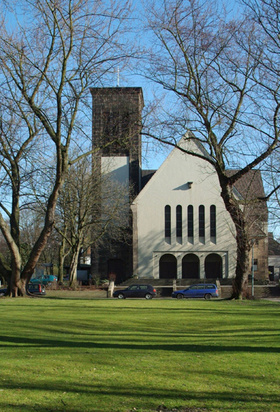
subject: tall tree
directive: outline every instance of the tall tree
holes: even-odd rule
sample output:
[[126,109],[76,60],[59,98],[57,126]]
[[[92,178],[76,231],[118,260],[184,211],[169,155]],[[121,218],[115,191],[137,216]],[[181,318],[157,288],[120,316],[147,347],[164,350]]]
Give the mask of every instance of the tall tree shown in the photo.
[[62,271],[64,256],[70,254],[69,280],[70,286],[74,286],[77,280],[77,274],[78,260],[81,248],[86,250],[94,245],[95,247],[102,242],[102,238],[110,232],[110,240],[119,240],[122,235],[123,230],[127,228],[128,224],[127,218],[129,207],[129,195],[128,190],[124,186],[109,178],[105,170],[100,177],[99,168],[94,169],[94,164],[91,164],[86,158],[70,167],[59,197],[57,211],[58,218],[55,227],[61,238],[61,252],[63,247],[64,253],[61,253],[61,257],[60,274]]
[[[248,16],[259,29],[260,34],[265,31],[266,37],[266,42],[262,57],[260,64],[260,75],[258,80],[265,90],[264,99],[264,103],[267,97],[275,96],[275,101],[278,102],[279,86],[280,86],[279,79],[280,34],[280,0],[274,0],[270,1],[264,0],[257,1],[255,0],[241,0],[241,3],[245,6],[248,11]],[[266,184],[270,190],[267,197],[269,200],[270,223],[277,231],[279,219],[279,207],[280,203],[279,194],[280,183],[279,176],[279,162],[280,150],[279,145],[271,158],[267,159],[265,167],[266,175]],[[278,133],[279,115],[279,111],[275,114],[274,125],[275,133]],[[255,37],[255,43],[262,48],[262,35]],[[264,109],[268,106],[264,104]],[[266,109],[263,114],[266,114]],[[278,231],[275,235],[278,236]]]
[[[90,135],[91,129],[88,86],[102,85],[118,65],[123,64],[130,53],[130,48],[120,40],[126,29],[126,19],[129,13],[129,5],[126,1],[112,2],[103,2],[91,0],[19,0],[8,2],[6,14],[0,29],[0,75],[2,92],[6,99],[1,105],[1,117],[6,119],[8,124],[12,123],[11,118],[7,120],[9,109],[13,109],[12,116],[21,127],[16,134],[5,135],[1,142],[2,146],[6,143],[13,153],[7,161],[5,181],[9,180],[10,196],[13,200],[13,208],[2,202],[2,214],[0,214],[0,228],[11,253],[11,275],[9,279],[10,295],[25,294],[26,286],[32,275],[37,262],[46,244],[54,225],[56,203],[69,166],[69,149],[74,142],[80,149],[80,155],[83,155],[83,143]],[[24,154],[31,150],[35,135],[40,141],[40,151],[36,154],[47,162],[53,153],[56,160],[52,185],[47,187],[47,197],[43,227],[33,246],[26,264],[22,265],[19,237],[20,205],[29,194],[21,187],[22,173],[26,172]]]
[[[154,5],[150,4],[147,13],[148,26],[152,33],[153,46],[148,59],[147,76],[165,89],[167,101],[164,114],[153,119],[150,125],[146,124],[146,134],[195,156],[201,157],[215,168],[220,182],[222,198],[235,226],[237,247],[236,273],[233,283],[233,297],[240,298],[250,268],[249,255],[251,244],[250,233],[242,202],[235,196],[234,187],[236,182],[254,168],[258,167],[277,147],[279,140],[279,71],[267,69],[264,59],[266,55],[266,45],[270,35],[258,22],[248,18],[247,9],[240,10],[237,18],[218,1],[180,0],[164,0]],[[179,138],[184,134],[186,139],[197,139],[205,149],[204,155],[185,150],[179,146]],[[227,168],[235,169],[234,173],[229,174]],[[255,198],[255,202],[264,201]]]

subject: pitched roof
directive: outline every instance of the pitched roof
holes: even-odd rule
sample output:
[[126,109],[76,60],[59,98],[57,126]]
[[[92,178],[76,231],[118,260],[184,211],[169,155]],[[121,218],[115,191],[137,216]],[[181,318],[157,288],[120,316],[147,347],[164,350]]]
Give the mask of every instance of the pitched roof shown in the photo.
[[276,240],[274,239],[273,234],[274,233],[270,232],[268,234],[268,254],[271,255],[280,255],[280,243]]
[[147,184],[151,177],[155,174],[156,170],[142,170],[141,183],[141,189]]
[[[250,200],[263,197],[265,196],[261,174],[260,170],[254,170],[254,169],[249,171],[238,180],[234,185],[235,189],[241,194],[242,198]],[[229,177],[235,174],[239,170],[227,170],[226,172]]]
[[[255,169],[249,171],[244,175],[237,181],[235,182],[234,187],[238,192],[243,203],[243,208],[246,220],[249,228],[250,236],[255,238],[259,238],[266,237],[266,227],[263,223],[267,223],[268,217],[268,210],[266,201],[260,199],[266,196],[265,195],[261,173],[259,170],[253,170]],[[228,176],[231,176],[238,171],[236,170],[228,170],[227,172]]]
[[[244,175],[234,184],[234,188],[237,192],[238,197],[243,201],[243,208],[251,236],[259,238],[266,236],[266,228],[264,225],[268,219],[267,202],[259,199],[265,196],[261,172],[258,170],[250,170]],[[142,170],[142,188],[145,186],[157,170]],[[227,175],[231,176],[239,170],[227,170]]]

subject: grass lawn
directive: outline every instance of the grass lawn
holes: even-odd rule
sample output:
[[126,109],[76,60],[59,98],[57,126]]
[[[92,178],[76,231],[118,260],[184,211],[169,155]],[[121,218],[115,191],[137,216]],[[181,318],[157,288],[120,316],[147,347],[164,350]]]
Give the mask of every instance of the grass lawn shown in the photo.
[[151,300],[62,299],[46,297],[36,298],[0,299],[1,323],[0,336],[0,411],[81,411],[113,412],[156,411],[161,404],[169,411],[280,411],[280,304],[266,301],[229,301]]

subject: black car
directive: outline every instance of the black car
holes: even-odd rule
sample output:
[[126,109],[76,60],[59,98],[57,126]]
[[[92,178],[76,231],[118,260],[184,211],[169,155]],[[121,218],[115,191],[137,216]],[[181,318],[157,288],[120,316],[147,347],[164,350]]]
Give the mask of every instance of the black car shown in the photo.
[[[28,286],[27,288],[29,293],[36,295],[46,295],[46,293],[44,285],[38,284],[28,284]],[[7,288],[3,288],[1,289],[0,290],[0,296],[4,296],[6,294],[7,290]]]
[[118,290],[113,293],[113,297],[115,297],[120,299],[129,298],[141,298],[152,299],[155,295],[156,297],[156,290],[153,286],[149,285],[140,285],[134,284],[122,290]]
[[5,288],[1,288],[0,291],[0,296],[4,296],[6,293],[7,289]]

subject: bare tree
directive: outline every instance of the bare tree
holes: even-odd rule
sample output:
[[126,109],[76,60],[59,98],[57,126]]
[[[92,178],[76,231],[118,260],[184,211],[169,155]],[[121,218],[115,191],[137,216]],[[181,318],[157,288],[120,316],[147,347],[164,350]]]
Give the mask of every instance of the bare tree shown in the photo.
[[[254,38],[254,42],[255,48],[262,49],[261,60],[258,61],[259,67],[258,75],[253,79],[262,87],[263,93],[262,110],[265,118],[275,106],[273,122],[271,120],[271,129],[276,136],[279,132],[279,90],[280,86],[279,77],[280,35],[280,0],[274,0],[271,1],[263,0],[258,1],[254,0],[240,0],[240,2],[246,9],[246,15],[257,28],[257,34]],[[266,198],[272,200],[272,203],[278,203],[278,192],[280,187],[279,178],[279,143],[272,157],[266,160],[265,165],[265,170],[269,176],[267,181],[270,191]],[[265,32],[265,43],[263,34]]]
[[[152,31],[153,46],[148,59],[147,76],[161,86],[166,92],[168,101],[165,107],[165,113],[152,119],[150,125],[146,124],[146,134],[188,153],[202,158],[214,166],[220,182],[222,198],[235,226],[237,247],[237,260],[235,277],[233,283],[233,297],[240,298],[250,268],[249,255],[251,246],[249,226],[244,211],[243,202],[234,195],[234,184],[251,170],[261,165],[277,146],[279,139],[279,72],[267,70],[263,60],[269,35],[266,30],[240,11],[238,18],[216,1],[197,1],[165,0],[158,5],[149,4],[147,15],[148,26]],[[185,134],[185,139],[196,139],[202,145],[204,152],[200,154],[185,150],[178,144],[180,137]],[[234,173],[228,174],[227,168],[235,169]],[[259,199],[250,199],[256,203],[264,201]]]
[[[125,1],[106,3],[89,0],[25,0],[8,3],[10,9],[0,28],[0,75],[2,92],[6,99],[1,109],[1,118],[7,118],[11,109],[15,123],[21,127],[15,134],[11,133],[2,139],[2,149],[5,141],[13,152],[6,170],[6,179],[10,179],[10,195],[13,199],[14,207],[12,211],[9,205],[2,203],[2,213],[0,217],[0,227],[11,254],[11,275],[9,281],[9,294],[14,296],[26,294],[26,286],[32,275],[37,262],[46,244],[54,225],[56,203],[69,166],[69,149],[74,142],[83,156],[83,143],[91,130],[88,87],[103,84],[117,65],[123,64],[130,53],[128,44],[124,45],[120,38],[126,29],[126,18],[129,12],[129,4]],[[23,268],[19,242],[19,202],[20,196],[26,195],[21,186],[21,176],[26,170],[24,162],[24,154],[31,149],[35,136],[39,139],[41,146],[37,155],[46,161],[54,154],[56,161],[54,172],[52,186],[47,188],[46,212],[42,229],[33,246],[26,263]],[[16,14],[11,25],[9,20],[12,13]],[[6,124],[13,124],[11,117]]]
[[64,245],[64,256],[61,254],[62,262],[65,255],[70,254],[70,259],[69,280],[70,286],[74,286],[77,280],[77,275],[78,259],[81,249],[86,250],[94,245],[95,247],[102,242],[103,238],[106,234],[110,233],[110,239],[118,240],[122,233],[123,229],[128,227],[127,217],[129,208],[129,196],[128,189],[120,184],[111,180],[105,172],[100,176],[99,169],[95,170],[93,165],[86,159],[82,159],[80,162],[70,167],[59,198],[57,212],[58,216],[55,228],[60,235],[62,240],[61,244]]
[[59,279],[62,280],[63,264],[65,256],[70,255],[70,261],[69,280],[70,286],[74,285],[77,279],[77,274],[78,260],[80,249],[85,245],[86,241],[89,244],[90,227],[96,222],[96,214],[97,210],[96,203],[96,196],[94,196],[98,189],[94,183],[94,175],[92,175],[90,165],[87,161],[82,161],[70,167],[58,200],[57,216],[55,227],[61,238],[60,259],[60,274]]

